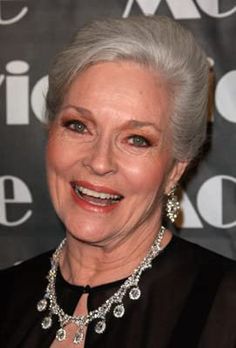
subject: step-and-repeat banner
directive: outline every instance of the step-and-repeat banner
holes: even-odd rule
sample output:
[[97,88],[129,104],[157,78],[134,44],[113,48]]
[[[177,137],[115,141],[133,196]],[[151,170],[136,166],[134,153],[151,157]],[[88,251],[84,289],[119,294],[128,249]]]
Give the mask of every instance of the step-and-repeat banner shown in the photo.
[[44,120],[44,98],[47,87],[47,71],[53,56],[68,42],[74,32],[89,20],[107,16],[126,17],[139,14],[148,15],[152,14],[166,15],[174,18],[192,30],[214,64],[215,84],[215,108],[209,126],[211,137],[211,144],[205,157],[192,176],[183,185],[182,199],[183,217],[181,230],[177,232],[184,237],[219,253],[236,259],[236,40],[236,0],[70,0],[66,1],[30,0],[0,0],[0,137],[1,141],[0,152],[0,268],[6,267],[33,256],[56,246],[64,234],[63,227],[53,212],[46,186],[44,158],[46,135]]

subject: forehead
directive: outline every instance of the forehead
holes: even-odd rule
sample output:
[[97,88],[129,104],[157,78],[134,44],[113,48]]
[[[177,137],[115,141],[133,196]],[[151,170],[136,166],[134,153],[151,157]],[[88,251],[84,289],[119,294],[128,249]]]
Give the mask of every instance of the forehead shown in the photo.
[[162,76],[133,62],[116,61],[112,62],[97,63],[79,74],[72,83],[64,99],[63,106],[70,105],[86,108],[94,114],[103,113],[111,114],[118,113],[121,117],[122,113],[126,119],[128,117],[134,120],[143,120],[144,117],[147,120],[162,123],[166,121],[170,112],[170,95],[167,83]]

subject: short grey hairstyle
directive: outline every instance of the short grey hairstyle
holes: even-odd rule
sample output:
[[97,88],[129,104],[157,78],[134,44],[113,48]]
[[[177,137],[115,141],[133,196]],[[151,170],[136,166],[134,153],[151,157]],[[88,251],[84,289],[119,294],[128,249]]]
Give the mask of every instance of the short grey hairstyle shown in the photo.
[[162,75],[170,88],[173,105],[173,111],[170,117],[170,127],[173,146],[173,157],[178,160],[192,160],[198,153],[206,137],[208,84],[208,65],[206,55],[196,42],[192,34],[177,22],[167,17],[161,16],[139,16],[126,18],[112,18],[94,21],[79,30],[72,41],[56,58],[49,74],[49,87],[47,95],[47,113],[49,123],[53,121],[63,101],[65,94],[76,76],[90,66],[99,62],[123,60],[135,62],[157,73]]

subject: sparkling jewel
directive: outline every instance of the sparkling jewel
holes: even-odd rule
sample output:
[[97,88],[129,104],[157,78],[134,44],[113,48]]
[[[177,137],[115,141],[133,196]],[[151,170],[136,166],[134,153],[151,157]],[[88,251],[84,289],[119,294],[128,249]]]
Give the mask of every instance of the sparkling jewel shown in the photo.
[[133,300],[139,299],[141,295],[141,292],[138,286],[142,273],[146,270],[151,267],[152,260],[161,252],[161,243],[166,229],[162,226],[149,251],[139,265],[114,294],[104,302],[101,306],[85,315],[72,316],[64,312],[64,310],[58,305],[55,287],[57,272],[59,264],[60,256],[66,241],[66,239],[63,240],[52,256],[51,263],[51,269],[50,269],[47,277],[48,281],[48,285],[45,292],[44,299],[39,301],[37,305],[37,309],[40,313],[48,307],[49,315],[43,319],[42,324],[41,323],[43,329],[47,329],[51,327],[52,323],[52,315],[57,316],[59,322],[60,328],[57,332],[56,337],[59,342],[66,338],[66,332],[64,326],[73,322],[78,328],[73,341],[76,344],[80,344],[84,339],[84,331],[89,324],[94,320],[98,320],[95,326],[95,333],[102,334],[106,328],[106,315],[113,309],[113,314],[115,318],[120,318],[124,315],[125,311],[123,300],[127,293],[129,293],[129,298]]
[[141,295],[141,292],[139,288],[138,287],[134,287],[130,290],[129,295],[130,299],[135,300],[139,299]]
[[62,341],[66,339],[66,333],[65,329],[61,328],[57,331],[56,336],[56,337],[58,341]]
[[47,329],[51,327],[52,323],[52,320],[50,316],[46,317],[45,317],[42,322],[41,325],[43,329]]
[[125,313],[125,309],[123,304],[119,304],[121,305],[118,305],[114,308],[113,313],[113,314],[116,318],[120,318],[123,317],[124,313]]
[[45,310],[47,306],[47,301],[44,297],[44,299],[40,300],[37,305],[37,308],[39,312],[41,312]]
[[78,344],[79,344],[83,341],[84,337],[84,334],[82,330],[79,330],[75,335],[73,341],[73,343]]
[[106,327],[106,324],[104,320],[100,320],[102,321],[98,321],[95,326],[95,332],[99,334],[101,334],[105,331]]

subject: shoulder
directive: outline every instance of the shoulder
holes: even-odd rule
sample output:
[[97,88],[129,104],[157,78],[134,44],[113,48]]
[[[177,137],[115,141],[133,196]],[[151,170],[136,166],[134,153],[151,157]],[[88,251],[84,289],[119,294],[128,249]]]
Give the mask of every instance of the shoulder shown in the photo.
[[[179,274],[185,274],[187,278],[192,278],[194,281],[194,286],[198,292],[204,293],[215,294],[220,291],[224,293],[226,297],[229,292],[236,294],[236,262],[233,260],[206,249],[198,245],[182,239],[178,237],[174,237],[172,250],[175,255],[175,265],[178,264],[179,270]],[[234,300],[236,305],[236,297]]]
[[177,236],[174,236],[174,246],[176,253],[179,257],[189,261],[191,260],[194,264],[201,268],[210,268],[212,272],[217,271],[229,271],[234,270],[236,266],[236,262],[231,259],[209,250],[201,246],[189,241],[183,239]]
[[[32,324],[37,318],[38,313],[36,310],[37,303],[43,296],[47,283],[46,277],[49,269],[50,269],[50,259],[52,252],[48,252],[23,262],[20,264],[0,271],[1,290],[0,303],[0,317],[1,327],[0,340],[5,342],[5,338],[17,337],[18,334],[21,335],[21,330],[25,330],[25,328],[30,328]],[[13,333],[12,330],[13,326],[15,328]]]
[[[180,270],[178,274],[181,279],[184,279],[185,287],[188,279],[192,278],[192,285],[186,299],[186,305],[180,320],[177,332],[177,337],[181,337],[181,343],[184,339],[188,344],[182,346],[192,347],[191,342],[200,340],[198,347],[203,348],[215,347],[216,348],[236,348],[236,333],[235,329],[236,313],[236,263],[235,261],[208,250],[200,246],[174,236],[172,249],[175,256],[175,263],[179,262]],[[184,278],[182,274],[187,274]]]
[[0,270],[1,283],[5,280],[17,281],[19,279],[25,278],[34,277],[38,272],[41,273],[47,269],[50,265],[50,258],[52,254],[52,251],[48,251],[48,252],[41,254],[23,262],[15,266],[12,266],[8,268]]
[[217,348],[236,348],[236,332],[235,328],[236,316],[236,269],[235,262],[227,259],[225,260],[220,259],[221,261],[221,275],[211,308],[206,324],[202,339],[200,346],[202,348],[214,347]]
[[8,300],[16,300],[16,297],[21,299],[23,302],[23,299],[28,297],[30,293],[41,288],[42,284],[44,287],[46,283],[46,276],[48,271],[50,267],[50,258],[52,254],[52,251],[50,251],[23,262],[20,264],[0,271],[1,293],[5,295],[1,297],[0,302],[4,301],[3,302],[3,306]]

